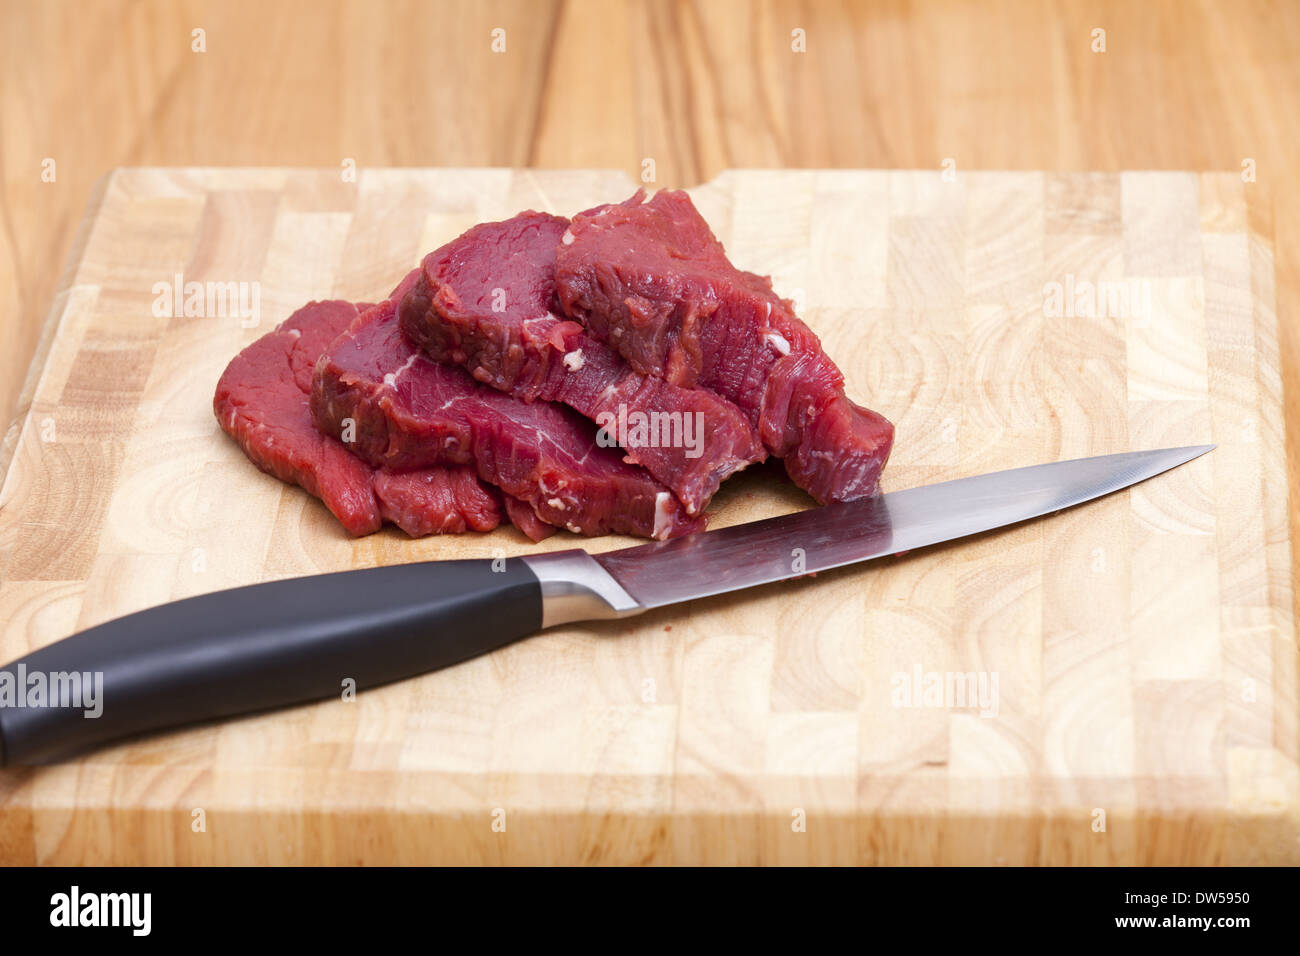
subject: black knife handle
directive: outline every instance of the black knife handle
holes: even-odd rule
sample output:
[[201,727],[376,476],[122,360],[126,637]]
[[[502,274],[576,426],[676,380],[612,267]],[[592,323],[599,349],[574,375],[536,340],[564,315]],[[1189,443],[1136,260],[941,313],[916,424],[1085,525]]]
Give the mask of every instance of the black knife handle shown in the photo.
[[533,634],[542,626],[542,590],[536,575],[521,559],[483,559],[408,564],[275,581],[188,598],[109,621],[41,649],[0,668],[15,684],[22,664],[30,687],[33,675],[86,674],[102,674],[102,715],[87,718],[85,708],[58,706],[17,706],[0,695],[0,766],[49,762],[106,742],[153,730],[341,695],[349,678],[360,690],[455,664]]

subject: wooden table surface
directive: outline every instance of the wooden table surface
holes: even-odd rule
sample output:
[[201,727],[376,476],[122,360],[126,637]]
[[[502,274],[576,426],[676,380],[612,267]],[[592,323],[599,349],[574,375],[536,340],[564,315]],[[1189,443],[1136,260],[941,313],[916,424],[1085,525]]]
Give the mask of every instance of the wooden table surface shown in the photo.
[[1274,243],[1282,371],[1286,385],[1292,541],[1300,541],[1300,330],[1300,196],[1289,169],[1300,149],[1300,4],[1255,2],[1074,2],[706,3],[594,0],[423,3],[153,2],[0,0],[0,421],[10,418],[87,202],[100,178],[118,166],[513,166],[618,168],[655,186],[693,185],[732,167],[952,168],[957,174],[975,170],[1134,170],[1246,171],[1250,218]]

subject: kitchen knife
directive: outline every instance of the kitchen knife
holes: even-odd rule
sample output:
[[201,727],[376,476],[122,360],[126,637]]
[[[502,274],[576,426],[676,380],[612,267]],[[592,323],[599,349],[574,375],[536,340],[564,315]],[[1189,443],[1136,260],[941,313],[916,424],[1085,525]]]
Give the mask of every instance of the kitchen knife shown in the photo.
[[0,765],[45,763],[100,744],[153,730],[341,695],[465,661],[560,623],[630,616],[648,609],[779,581],[1000,528],[1091,500],[1133,485],[1200,456],[1215,446],[1203,445],[1094,457],[1009,470],[936,484],[596,555],[577,549],[509,559],[458,560],[389,566],[269,582],[180,600],[95,626],[0,668]]

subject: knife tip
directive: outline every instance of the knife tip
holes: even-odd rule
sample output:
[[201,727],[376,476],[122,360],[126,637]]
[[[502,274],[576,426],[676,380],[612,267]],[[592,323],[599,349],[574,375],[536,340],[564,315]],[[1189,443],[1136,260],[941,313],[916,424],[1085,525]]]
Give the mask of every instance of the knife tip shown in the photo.
[[1178,453],[1182,463],[1186,463],[1202,456],[1216,449],[1218,443],[1208,443],[1210,444],[1192,445],[1170,450]]

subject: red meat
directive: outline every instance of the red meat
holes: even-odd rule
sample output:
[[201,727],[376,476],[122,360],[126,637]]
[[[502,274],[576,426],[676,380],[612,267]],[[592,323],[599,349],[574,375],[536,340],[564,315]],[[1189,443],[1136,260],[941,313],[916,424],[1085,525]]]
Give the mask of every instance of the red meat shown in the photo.
[[724,478],[767,455],[753,425],[738,408],[705,389],[686,388],[633,370],[610,348],[575,323],[556,316],[553,305],[555,251],[569,223],[563,218],[527,211],[507,221],[481,224],[426,257],[416,280],[401,298],[399,313],[404,334],[437,361],[464,367],[478,380],[526,401],[548,400],[563,403],[602,425],[623,447],[625,455],[671,489],[690,514],[699,514]]
[[472,468],[432,468],[396,473],[374,469],[347,451],[337,440],[320,433],[312,423],[308,402],[313,365],[327,344],[357,318],[359,306],[341,300],[309,303],[275,329],[236,355],[220,378],[214,400],[214,411],[220,424],[258,467],[284,481],[298,485],[321,500],[351,535],[364,535],[378,530],[386,519],[413,536],[470,530],[488,531],[502,521],[497,492],[480,481]]
[[662,539],[702,529],[703,518],[687,516],[673,495],[641,468],[626,462],[616,448],[599,446],[594,426],[568,407],[547,401],[526,403],[474,381],[462,368],[437,364],[402,336],[393,298],[366,311],[323,353],[316,366],[311,405],[315,423],[322,432],[343,439],[351,452],[374,466],[395,469],[423,468],[432,465],[467,465],[476,468],[479,476],[525,504],[506,504],[512,516],[527,511],[543,521],[591,536],[613,531]]
[[892,423],[845,397],[843,375],[824,352],[816,335],[795,315],[792,304],[774,294],[769,278],[736,269],[685,192],[664,190],[645,203],[643,191],[621,204],[601,206],[577,216],[562,237],[556,254],[556,294],[562,311],[619,353],[636,371],[684,388],[703,386],[744,410],[770,453],[783,459],[791,478],[820,502],[856,499],[874,494],[894,439]]

